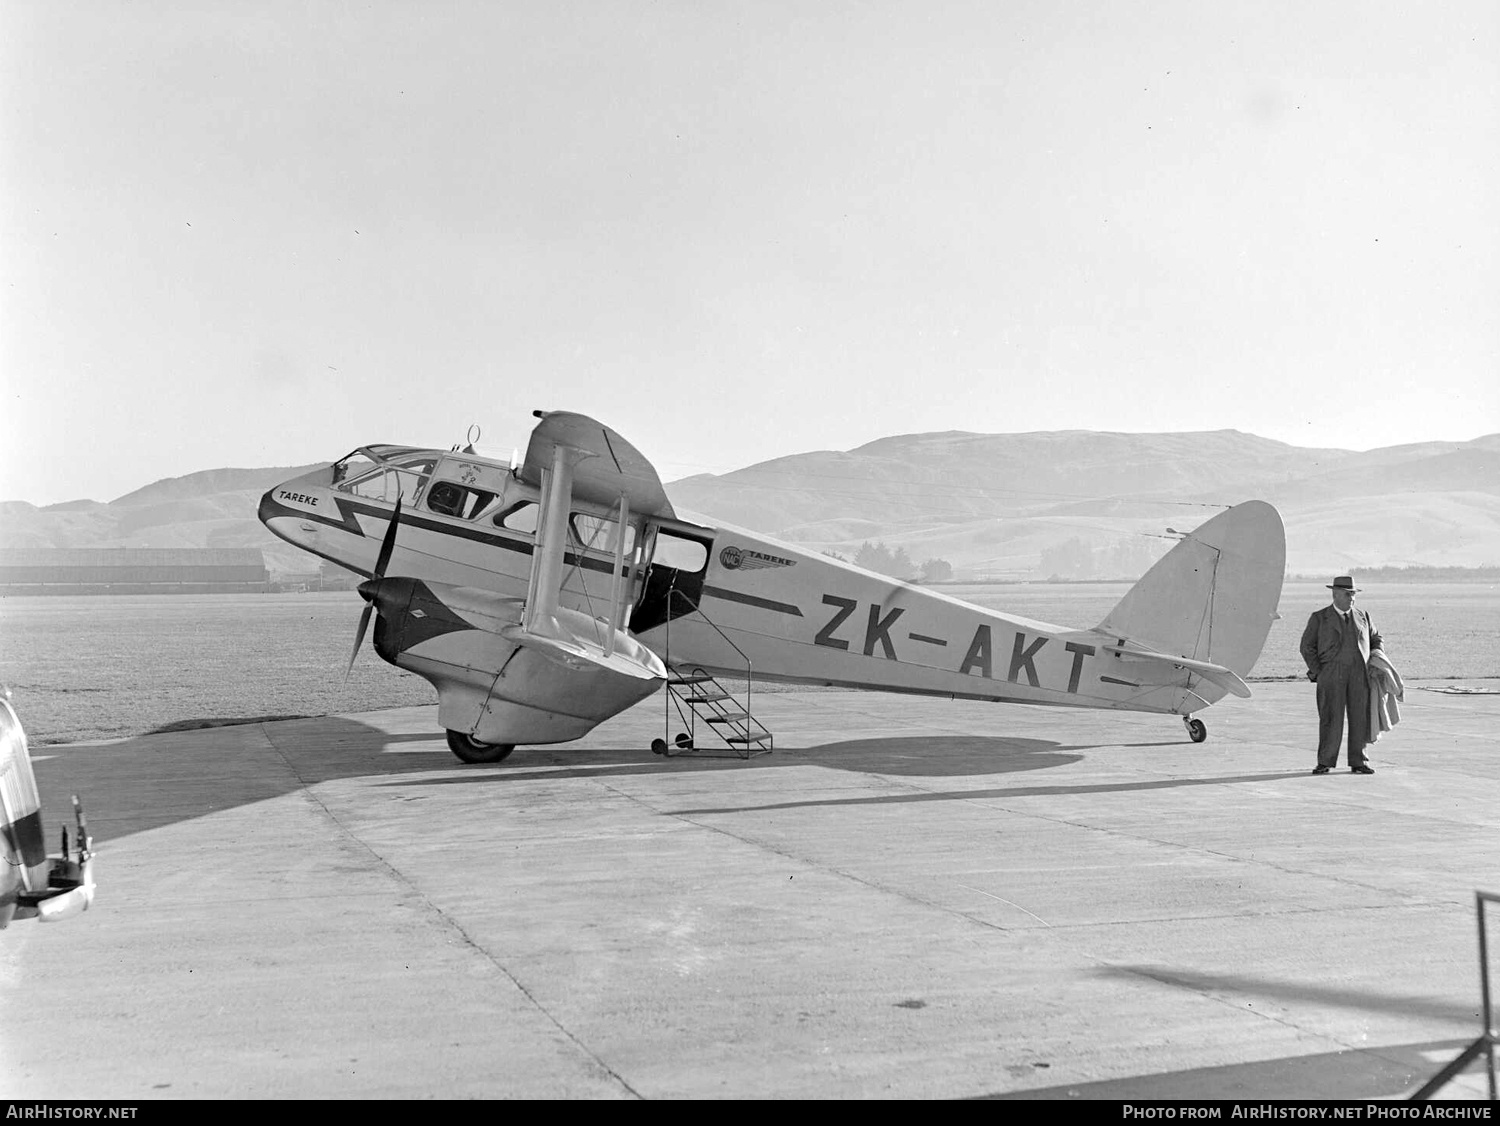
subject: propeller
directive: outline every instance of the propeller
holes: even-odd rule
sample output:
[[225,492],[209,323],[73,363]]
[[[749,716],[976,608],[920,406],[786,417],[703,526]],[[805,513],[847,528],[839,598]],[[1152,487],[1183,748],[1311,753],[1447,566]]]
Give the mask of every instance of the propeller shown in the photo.
[[351,673],[353,665],[364,639],[375,603],[376,587],[383,578],[395,544],[402,506],[402,498],[399,492],[394,510],[378,554],[372,578],[359,585],[358,590],[366,602],[360,618],[354,644],[346,674],[346,682]]

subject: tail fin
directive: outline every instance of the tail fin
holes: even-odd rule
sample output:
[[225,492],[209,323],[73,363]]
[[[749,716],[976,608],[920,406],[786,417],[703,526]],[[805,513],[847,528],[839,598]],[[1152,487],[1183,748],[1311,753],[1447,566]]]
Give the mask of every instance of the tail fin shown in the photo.
[[1274,506],[1262,501],[1247,501],[1219,514],[1189,533],[1164,556],[1130,589],[1096,629],[1156,651],[1224,666],[1242,677],[1248,674],[1259,657],[1277,610],[1285,571],[1285,533],[1281,518]]

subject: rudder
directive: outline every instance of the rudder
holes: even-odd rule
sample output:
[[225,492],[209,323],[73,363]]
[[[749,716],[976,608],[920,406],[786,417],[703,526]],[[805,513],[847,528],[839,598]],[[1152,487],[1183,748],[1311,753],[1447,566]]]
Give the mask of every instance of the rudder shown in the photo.
[[1141,577],[1095,629],[1161,652],[1219,664],[1245,677],[1259,658],[1277,610],[1285,571],[1285,532],[1278,510],[1264,501],[1247,501],[1218,514],[1187,535]]

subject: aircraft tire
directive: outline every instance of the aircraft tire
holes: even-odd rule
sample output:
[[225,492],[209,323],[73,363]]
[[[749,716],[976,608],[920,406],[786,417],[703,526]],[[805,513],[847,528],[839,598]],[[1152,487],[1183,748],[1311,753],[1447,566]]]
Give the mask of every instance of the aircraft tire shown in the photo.
[[448,730],[446,734],[449,748],[461,761],[471,764],[492,764],[500,762],[510,755],[514,748],[514,744],[491,744],[482,742],[463,732]]
[[1191,740],[1195,743],[1203,743],[1207,738],[1207,729],[1203,721],[1194,718],[1187,720],[1186,726]]
[[659,755],[668,755],[668,745],[665,740],[659,738],[652,740],[650,747],[652,753]]

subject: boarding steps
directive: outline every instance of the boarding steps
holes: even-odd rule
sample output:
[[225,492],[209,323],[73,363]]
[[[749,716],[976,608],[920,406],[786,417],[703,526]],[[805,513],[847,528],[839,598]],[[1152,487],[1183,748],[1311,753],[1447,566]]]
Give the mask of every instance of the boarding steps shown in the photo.
[[713,751],[699,746],[696,730],[699,723],[705,724],[736,757],[744,759],[773,751],[773,735],[749,713],[751,681],[746,678],[743,702],[728,690],[721,682],[702,668],[685,669],[668,667],[666,727],[670,736],[673,707],[680,725],[686,728],[674,737],[653,740],[651,748],[655,753],[670,756],[691,753],[713,758]]

